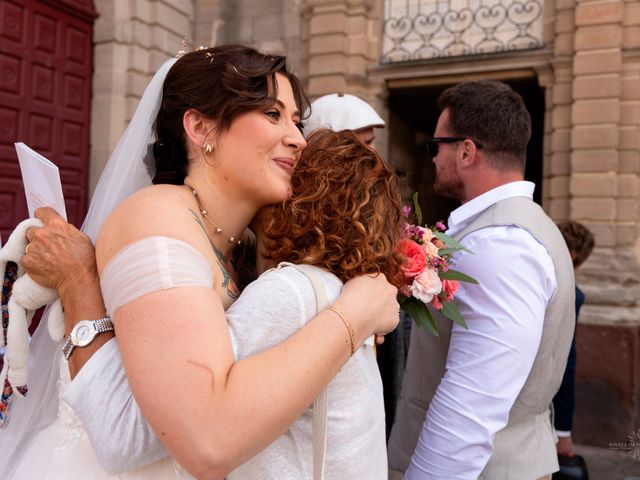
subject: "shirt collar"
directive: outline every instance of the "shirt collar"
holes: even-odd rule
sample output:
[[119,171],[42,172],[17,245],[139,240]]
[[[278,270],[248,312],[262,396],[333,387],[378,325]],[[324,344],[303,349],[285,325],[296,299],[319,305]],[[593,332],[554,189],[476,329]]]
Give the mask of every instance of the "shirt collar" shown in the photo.
[[451,213],[448,220],[448,227],[447,234],[452,235],[464,228],[470,221],[479,214],[499,201],[509,198],[516,197],[526,197],[532,199],[535,187],[534,183],[527,181],[515,181],[494,188],[476,197],[460,206]]

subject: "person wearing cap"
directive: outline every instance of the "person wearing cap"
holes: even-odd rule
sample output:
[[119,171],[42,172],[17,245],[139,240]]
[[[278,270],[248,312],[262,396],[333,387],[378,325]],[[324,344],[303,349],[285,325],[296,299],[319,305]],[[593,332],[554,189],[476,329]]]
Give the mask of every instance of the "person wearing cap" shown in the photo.
[[327,128],[334,131],[352,130],[365,144],[375,149],[373,143],[375,139],[375,128],[385,128],[385,122],[369,104],[357,96],[341,93],[333,93],[317,98],[311,105],[310,112],[305,122],[305,136],[309,135],[318,128]]

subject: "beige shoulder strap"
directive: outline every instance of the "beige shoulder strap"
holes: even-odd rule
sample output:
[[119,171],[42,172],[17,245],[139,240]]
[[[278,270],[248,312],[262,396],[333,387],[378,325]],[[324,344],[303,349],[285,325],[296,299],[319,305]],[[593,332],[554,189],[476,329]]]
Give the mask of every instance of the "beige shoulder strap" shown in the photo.
[[[327,430],[327,393],[325,388],[314,401],[313,406],[313,480],[324,480],[326,450]],[[278,267],[285,266],[290,266],[295,268],[308,278],[312,285],[314,290],[316,302],[316,315],[328,305],[326,290],[322,281],[317,274],[314,268],[306,265],[296,265],[286,262],[281,262]]]

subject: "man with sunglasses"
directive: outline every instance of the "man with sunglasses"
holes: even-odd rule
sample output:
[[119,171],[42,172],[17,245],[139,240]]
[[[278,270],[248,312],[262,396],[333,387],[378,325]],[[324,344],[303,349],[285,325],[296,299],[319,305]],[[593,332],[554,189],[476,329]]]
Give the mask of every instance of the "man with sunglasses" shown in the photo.
[[558,468],[551,409],[552,399],[560,384],[573,335],[574,285],[572,262],[562,236],[551,219],[532,200],[534,184],[524,181],[526,147],[531,135],[531,119],[520,96],[502,82],[472,80],[445,90],[438,101],[442,111],[433,137],[426,142],[436,169],[435,192],[458,200],[463,204],[449,215],[449,233],[469,250],[458,253],[455,268],[477,278],[479,285],[461,283],[455,300],[469,328],[453,325],[432,309],[440,330],[440,338],[429,335],[425,329],[413,329],[401,395],[389,444],[389,468],[405,473],[405,480],[436,479],[533,480],[550,477]]

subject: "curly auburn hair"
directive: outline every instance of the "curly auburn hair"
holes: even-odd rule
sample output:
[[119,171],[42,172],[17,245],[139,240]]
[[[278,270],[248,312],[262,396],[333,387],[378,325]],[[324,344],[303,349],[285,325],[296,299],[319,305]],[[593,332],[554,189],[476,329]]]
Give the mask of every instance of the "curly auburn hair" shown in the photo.
[[286,261],[298,264],[308,264],[327,269],[343,281],[365,274],[382,272],[392,284],[400,285],[402,258],[397,249],[401,236],[401,213],[402,203],[396,175],[375,151],[368,147],[351,131],[335,132],[321,128],[311,135],[292,176],[292,197],[281,205],[273,206],[264,228],[266,257],[277,262]]

